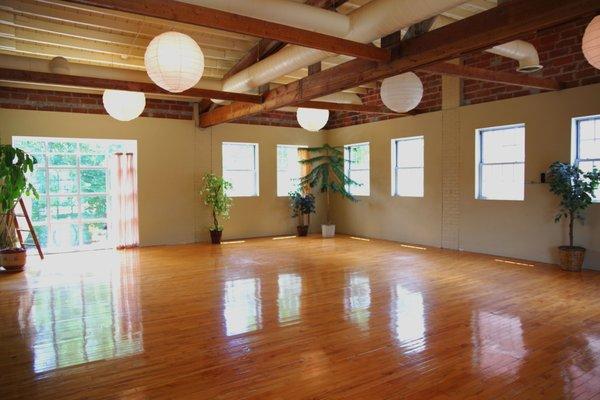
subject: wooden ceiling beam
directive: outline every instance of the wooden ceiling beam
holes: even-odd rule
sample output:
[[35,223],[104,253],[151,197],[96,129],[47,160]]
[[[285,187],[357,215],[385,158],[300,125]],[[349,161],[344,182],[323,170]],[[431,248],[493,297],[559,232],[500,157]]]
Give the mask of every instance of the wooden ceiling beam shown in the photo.
[[552,79],[542,78],[521,73],[511,73],[499,71],[495,71],[467,66],[448,63],[440,63],[419,68],[419,70],[430,73],[453,76],[465,79],[498,83],[509,85],[533,88],[552,91],[561,89],[561,83]]
[[171,0],[143,0],[138,1],[122,0],[67,0],[67,2],[151,17],[244,34],[262,38],[268,38],[302,46],[369,60],[382,61],[390,60],[390,51],[367,44],[364,44],[298,28],[200,6]]
[[335,111],[342,111],[369,114],[394,115],[396,116],[411,115],[414,113],[397,113],[384,107],[363,105],[361,104],[345,104],[320,101],[307,101],[296,104],[300,107],[319,109],[325,109]]
[[[287,44],[277,40],[263,38],[240,59],[228,72],[224,74],[223,79],[227,79],[237,73],[266,58],[280,50]],[[321,8],[335,9],[335,8],[349,0],[307,0],[305,4]]]
[[302,79],[274,89],[264,96],[264,102],[259,105],[252,105],[235,103],[201,115],[200,120],[201,126],[207,127],[265,111],[296,104],[362,84],[412,71],[466,54],[483,50],[539,30],[561,24],[585,15],[593,15],[600,10],[600,2],[596,0],[573,0],[566,2],[559,0],[513,0],[507,3],[408,40],[399,42],[398,48],[399,57],[390,62],[377,62],[365,60],[353,60]]
[[186,96],[209,99],[213,98],[218,99],[257,104],[261,102],[261,96],[241,93],[234,93],[208,89],[194,88],[175,94],[164,90],[152,83],[127,81],[88,77],[19,70],[12,69],[0,68],[0,81],[33,83],[74,87],[102,89],[111,89],[143,92],[149,94],[154,94]]

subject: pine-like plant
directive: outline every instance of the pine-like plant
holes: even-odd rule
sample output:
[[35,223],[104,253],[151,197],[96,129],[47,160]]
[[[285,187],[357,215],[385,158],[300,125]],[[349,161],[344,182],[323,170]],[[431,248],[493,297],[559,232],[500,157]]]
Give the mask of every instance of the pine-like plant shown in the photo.
[[313,188],[317,188],[320,192],[325,194],[326,204],[326,220],[328,225],[332,224],[331,215],[331,195],[336,193],[352,201],[357,201],[351,193],[346,189],[350,185],[360,185],[352,180],[345,174],[344,167],[344,151],[343,147],[334,147],[326,144],[321,147],[306,148],[310,157],[299,162],[311,165],[311,171],[305,176],[300,178],[300,186]]

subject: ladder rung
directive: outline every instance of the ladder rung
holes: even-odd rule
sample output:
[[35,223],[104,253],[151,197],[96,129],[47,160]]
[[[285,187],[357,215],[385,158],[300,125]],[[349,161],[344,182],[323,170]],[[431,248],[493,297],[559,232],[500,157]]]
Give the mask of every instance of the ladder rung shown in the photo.
[[23,214],[14,214],[15,217],[27,217]]
[[28,229],[24,229],[18,228],[20,229],[16,229],[17,231],[24,232],[32,232]]

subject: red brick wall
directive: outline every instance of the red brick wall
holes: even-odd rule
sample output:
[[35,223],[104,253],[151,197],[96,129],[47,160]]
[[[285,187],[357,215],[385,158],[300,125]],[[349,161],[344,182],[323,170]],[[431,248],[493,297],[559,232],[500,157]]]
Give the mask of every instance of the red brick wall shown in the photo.
[[[425,73],[418,72],[417,75],[421,78],[424,88],[423,99],[415,111],[423,113],[441,110],[441,76]],[[385,120],[399,117],[390,115],[372,114],[362,114],[350,112],[331,112],[329,121],[325,129],[331,129],[360,124]],[[383,106],[379,92],[379,88],[375,89],[370,89],[365,95],[359,95],[362,99],[364,105]]]
[[[0,87],[0,108],[25,109],[29,110],[52,111],[98,114],[106,114],[102,102],[102,95],[55,91],[37,90],[7,87]],[[189,102],[165,100],[151,99],[146,98],[146,106],[142,116],[148,117],[182,119],[193,120],[193,105]]]
[[234,121],[234,123],[250,124],[255,125],[275,126],[286,127],[300,127],[297,121],[295,112],[275,111],[267,112],[250,116]]
[[[564,83],[566,87],[576,87],[600,82],[600,71],[591,66],[584,57],[581,50],[581,40],[586,27],[592,17],[584,18],[559,26],[539,32],[523,39],[532,43],[538,51],[541,63],[545,68],[533,75],[556,79]],[[541,92],[536,89],[526,89],[521,87],[469,80],[463,80],[463,105],[474,104],[527,95]],[[514,72],[518,65],[517,61],[483,52],[463,57],[463,61],[465,65],[499,71]]]

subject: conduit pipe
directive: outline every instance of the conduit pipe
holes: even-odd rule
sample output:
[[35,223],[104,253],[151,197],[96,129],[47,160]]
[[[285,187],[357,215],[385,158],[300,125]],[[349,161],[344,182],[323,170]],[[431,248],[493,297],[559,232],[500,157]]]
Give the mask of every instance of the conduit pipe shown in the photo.
[[[351,12],[347,17],[349,21],[349,30],[342,38],[363,43],[368,43],[394,32],[402,28],[439,14],[466,2],[465,0],[423,0],[416,2],[412,0],[375,0]],[[246,92],[296,70],[323,60],[333,55],[329,52],[292,45],[288,46],[271,56],[234,75],[223,82],[223,90],[235,92]],[[303,14],[293,15],[289,8],[293,2],[282,0],[268,0],[274,4],[278,4],[286,10],[286,18],[296,17],[308,24],[313,22],[309,17]],[[217,0],[185,0],[195,4],[204,5],[210,3],[222,3]],[[267,7],[254,7],[255,17],[259,12],[271,14],[271,10]],[[324,25],[314,25],[311,30],[323,32]],[[232,5],[231,11],[240,13],[245,12],[245,8],[234,9]],[[244,2],[244,0],[232,0],[231,4]],[[319,13],[328,11],[312,7]]]

